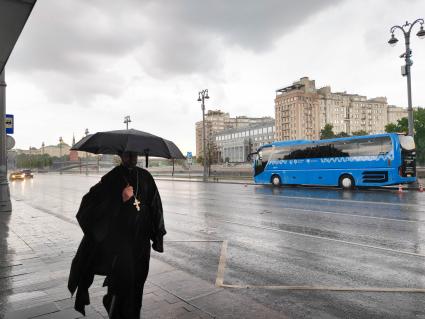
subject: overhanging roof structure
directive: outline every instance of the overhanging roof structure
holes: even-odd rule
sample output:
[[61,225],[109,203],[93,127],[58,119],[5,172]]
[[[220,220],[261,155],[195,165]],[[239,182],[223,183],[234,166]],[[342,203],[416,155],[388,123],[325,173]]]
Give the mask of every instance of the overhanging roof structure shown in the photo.
[[281,93],[290,92],[288,91],[299,89],[305,86],[304,84],[294,84],[290,86],[289,86],[279,89],[276,90],[276,93]]
[[0,0],[0,73],[2,72],[15,45],[34,6],[37,0]]

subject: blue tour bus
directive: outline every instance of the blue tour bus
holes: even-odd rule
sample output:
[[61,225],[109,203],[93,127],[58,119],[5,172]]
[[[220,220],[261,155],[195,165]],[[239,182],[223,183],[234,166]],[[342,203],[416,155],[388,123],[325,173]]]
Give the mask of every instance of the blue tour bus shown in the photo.
[[378,186],[411,183],[416,181],[416,152],[413,137],[392,133],[331,139],[317,141],[305,140],[282,141],[264,145],[253,154],[254,176],[255,183],[264,184],[272,184],[276,186],[283,184],[298,184],[336,186],[348,189],[358,186]]

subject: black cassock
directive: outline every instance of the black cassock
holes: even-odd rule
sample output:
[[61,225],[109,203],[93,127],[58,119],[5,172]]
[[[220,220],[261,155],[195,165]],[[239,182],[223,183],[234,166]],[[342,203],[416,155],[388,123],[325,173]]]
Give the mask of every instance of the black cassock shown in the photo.
[[[114,302],[113,318],[123,318],[127,319],[139,318],[142,302],[143,287],[149,271],[150,245],[152,240],[152,248],[159,252],[163,252],[163,237],[166,233],[164,225],[162,206],[160,196],[153,178],[149,172],[139,167],[128,169],[122,166],[118,166],[103,177],[83,198],[77,215],[77,219],[84,233],[83,238],[71,265],[68,287],[72,295],[76,292],[75,309],[83,314],[85,306],[90,304],[90,300],[88,290],[96,274],[106,276],[104,286],[108,286],[108,293],[102,300],[108,311]],[[135,196],[123,204],[122,200],[122,191],[128,185],[132,185]],[[140,204],[134,206],[136,198]]]

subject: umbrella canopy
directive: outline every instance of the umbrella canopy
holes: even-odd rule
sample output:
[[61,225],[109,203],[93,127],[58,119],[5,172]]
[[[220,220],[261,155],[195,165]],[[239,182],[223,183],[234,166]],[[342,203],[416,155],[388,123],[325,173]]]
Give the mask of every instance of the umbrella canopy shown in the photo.
[[171,159],[185,159],[185,157],[174,143],[170,141],[149,133],[133,129],[127,130],[120,130],[100,132],[86,136],[73,146],[70,150],[84,151],[96,154],[119,154],[125,152],[133,152],[141,155],[168,158]]

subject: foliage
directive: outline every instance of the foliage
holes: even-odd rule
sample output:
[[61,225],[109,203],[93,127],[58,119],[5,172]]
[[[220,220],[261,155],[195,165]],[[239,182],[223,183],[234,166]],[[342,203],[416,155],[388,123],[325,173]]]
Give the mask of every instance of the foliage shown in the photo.
[[[425,164],[425,108],[419,108],[413,112],[414,124],[414,129],[415,135],[414,137],[416,145],[417,155],[417,163],[422,165]],[[393,123],[387,124],[385,128],[386,132],[408,133],[408,120],[406,117],[401,119],[397,123]]]
[[331,124],[326,124],[322,130],[321,129],[320,135],[320,139],[328,139],[333,138],[335,137],[335,133],[333,131],[333,125]]
[[394,123],[390,123],[385,126],[385,131],[388,133],[393,133],[398,132],[399,128],[398,130],[398,125]]
[[339,138],[344,137],[349,137],[351,136],[347,133],[342,131],[335,135],[335,137]]
[[16,156],[16,167],[19,168],[41,168],[51,166],[54,159],[47,154],[39,155],[20,154]]
[[352,132],[352,136],[361,136],[368,135],[368,134],[367,132],[363,130],[359,130],[359,131]]
[[215,143],[208,143],[207,146],[207,162],[208,166],[211,166],[213,164],[217,164],[219,161],[219,154],[218,149]]

